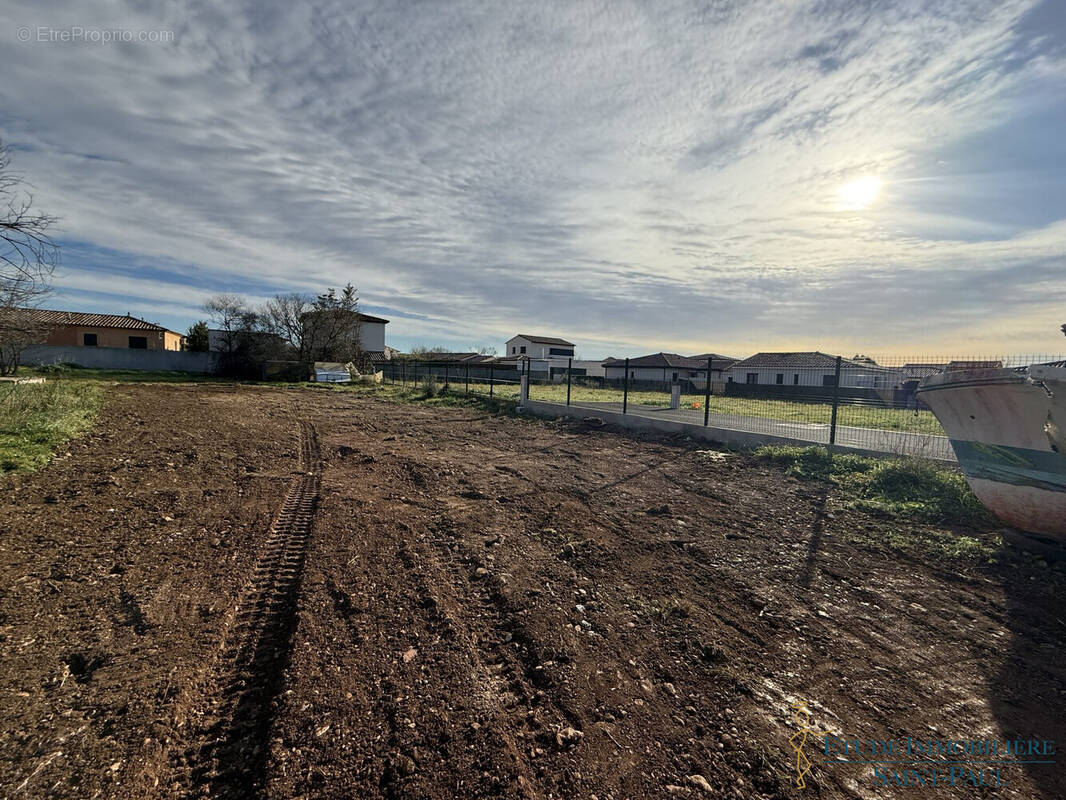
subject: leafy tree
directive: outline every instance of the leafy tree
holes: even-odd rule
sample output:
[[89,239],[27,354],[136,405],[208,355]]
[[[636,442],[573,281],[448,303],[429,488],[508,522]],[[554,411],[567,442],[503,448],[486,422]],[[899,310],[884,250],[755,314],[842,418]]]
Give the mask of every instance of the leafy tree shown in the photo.
[[207,352],[209,349],[209,329],[206,321],[200,320],[189,327],[186,338],[186,350],[193,352]]

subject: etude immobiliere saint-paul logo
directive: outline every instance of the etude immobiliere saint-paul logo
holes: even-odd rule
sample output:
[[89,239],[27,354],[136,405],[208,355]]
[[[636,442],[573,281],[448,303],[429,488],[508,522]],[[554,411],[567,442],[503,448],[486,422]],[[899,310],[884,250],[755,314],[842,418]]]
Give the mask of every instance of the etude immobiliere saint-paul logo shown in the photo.
[[792,703],[792,719],[797,731],[788,739],[795,755],[795,786],[806,788],[814,769],[840,769],[847,765],[866,773],[874,787],[1001,787],[1009,785],[1011,769],[1034,765],[1054,766],[1056,762],[1056,741],[1039,738],[991,739],[982,737],[936,738],[917,736],[874,738],[852,738],[817,730],[811,726],[812,716],[805,700]]

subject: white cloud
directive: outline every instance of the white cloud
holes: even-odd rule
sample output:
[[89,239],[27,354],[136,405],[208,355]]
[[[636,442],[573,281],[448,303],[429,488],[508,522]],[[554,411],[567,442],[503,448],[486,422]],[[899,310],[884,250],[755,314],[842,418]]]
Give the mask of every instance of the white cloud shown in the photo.
[[[430,320],[396,320],[389,335],[457,343],[507,338],[516,327],[558,333],[578,341],[589,355],[602,348],[705,350],[786,346],[807,336],[818,347],[853,341],[859,350],[894,339],[917,347],[916,331],[950,346],[974,336],[971,315],[986,315],[999,342],[1041,319],[1055,336],[1054,300],[1066,292],[1053,278],[1038,297],[1022,289],[1039,276],[1041,260],[1066,256],[1061,225],[997,226],[956,211],[917,207],[905,181],[925,154],[1018,116],[1022,88],[1066,81],[1061,61],[1017,33],[1031,2],[900,2],[884,4],[746,3],[732,5],[524,3],[452,6],[247,3],[240,9],[197,2],[184,9],[93,2],[9,5],[1,25],[175,30],[174,45],[76,44],[0,41],[5,78],[0,87],[0,136],[19,147],[18,166],[34,179],[41,206],[62,216],[65,237],[136,256],[130,263],[165,262],[173,285],[135,274],[123,290],[130,296],[187,308],[223,280],[261,292],[356,282],[365,301]],[[966,320],[915,321],[958,299],[944,294],[959,270],[985,271],[1012,267],[1005,297],[966,296]],[[908,312],[876,304],[864,310],[866,326],[837,311],[868,299],[854,279],[873,267],[893,288]],[[861,214],[835,211],[838,185],[863,173],[885,179],[883,197]],[[79,290],[93,283],[88,265],[67,261]],[[793,317],[791,300],[808,310]]]

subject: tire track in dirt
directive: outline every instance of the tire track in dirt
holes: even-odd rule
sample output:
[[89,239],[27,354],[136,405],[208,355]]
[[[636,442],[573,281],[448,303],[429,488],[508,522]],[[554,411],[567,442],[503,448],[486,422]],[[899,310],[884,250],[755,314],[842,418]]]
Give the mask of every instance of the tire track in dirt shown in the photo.
[[[418,610],[430,629],[438,631],[460,652],[471,673],[473,693],[470,698],[473,707],[485,714],[491,729],[485,734],[492,737],[504,761],[486,760],[485,767],[492,766],[502,774],[514,772],[524,797],[538,797],[542,794],[534,789],[533,771],[516,739],[515,720],[527,720],[526,712],[531,710],[530,695],[516,678],[511,664],[499,651],[511,637],[489,623],[477,624],[484,609],[471,593],[469,584],[456,569],[447,568],[451,559],[445,557],[443,563],[423,532],[400,545],[397,555],[418,597],[424,598]],[[388,786],[386,796],[395,796],[396,787]]]
[[240,798],[260,796],[265,785],[268,750],[267,743],[274,702],[281,689],[290,655],[292,636],[296,626],[295,610],[320,483],[321,457],[316,431],[309,422],[300,422],[300,471],[293,478],[226,634],[204,704],[212,706],[179,771],[186,773],[186,797]]

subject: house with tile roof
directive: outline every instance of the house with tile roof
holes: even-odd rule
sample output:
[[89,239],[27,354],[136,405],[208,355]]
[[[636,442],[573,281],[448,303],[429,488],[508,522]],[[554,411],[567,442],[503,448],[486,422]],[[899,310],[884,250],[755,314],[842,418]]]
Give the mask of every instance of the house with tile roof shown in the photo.
[[56,346],[99,347],[181,351],[183,344],[183,335],[151,322],[128,315],[118,315],[39,309],[22,309],[29,319],[47,328],[49,333],[41,344]]
[[[727,372],[727,383],[738,383],[750,386],[799,387],[834,387],[836,379],[836,356],[816,351],[802,352],[760,352],[734,363]],[[886,389],[901,388],[906,374],[900,369],[879,366],[867,358],[859,361],[841,358],[840,384],[842,388]]]
[[[712,353],[707,353],[696,356],[684,356],[679,354],[659,352],[657,353],[629,359],[629,380],[633,382],[655,383],[660,384],[678,382],[690,384],[700,389],[705,385],[709,359],[711,362],[711,377],[712,383],[720,382],[724,373],[737,359]],[[626,359],[608,359],[603,362],[605,376],[608,381],[622,381],[626,376]]]

